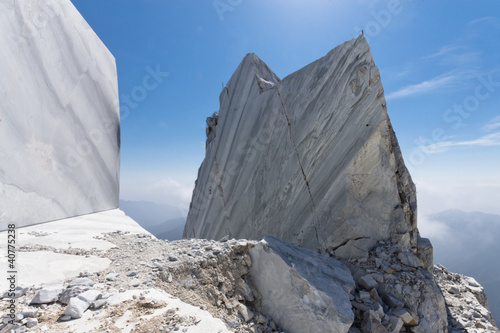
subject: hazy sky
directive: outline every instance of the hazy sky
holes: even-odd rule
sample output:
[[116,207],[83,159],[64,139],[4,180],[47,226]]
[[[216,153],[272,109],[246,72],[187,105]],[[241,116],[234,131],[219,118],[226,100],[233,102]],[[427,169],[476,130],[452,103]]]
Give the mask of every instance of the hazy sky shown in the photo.
[[358,35],[362,29],[370,44],[375,62],[379,67],[386,94],[388,110],[405,158],[418,189],[420,227],[424,234],[431,235],[435,231],[426,219],[426,215],[451,208],[500,214],[500,12],[500,3],[496,1],[402,1],[264,0],[173,1],[165,0],[72,0],[75,5],[116,58],[118,69],[122,123],[121,170],[121,198],[128,200],[146,200],[175,206],[186,215],[198,169],[205,155],[205,118],[219,109],[219,93],[247,52],[255,52],[281,79],[320,57],[337,45]]

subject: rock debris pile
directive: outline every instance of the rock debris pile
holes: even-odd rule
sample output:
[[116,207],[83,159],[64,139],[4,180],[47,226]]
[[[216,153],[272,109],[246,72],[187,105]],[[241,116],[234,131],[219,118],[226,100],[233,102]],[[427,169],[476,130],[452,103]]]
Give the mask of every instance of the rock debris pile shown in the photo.
[[[158,240],[148,236],[117,232],[106,235],[105,239],[116,246],[100,254],[112,260],[108,270],[95,273],[83,272],[78,276],[57,285],[18,287],[15,299],[20,306],[13,325],[8,323],[8,316],[4,315],[0,332],[270,332],[304,332],[304,327],[310,328],[310,332],[446,332],[448,324],[451,332],[498,332],[489,312],[484,291],[474,279],[448,272],[443,266],[435,266],[436,278],[423,266],[423,262],[411,253],[402,250],[398,244],[380,241],[367,257],[347,260],[343,263],[325,254],[321,254],[269,237],[261,241],[226,239],[219,241],[194,239],[171,242]],[[2,302],[2,312],[8,313],[7,302]],[[443,291],[444,299],[439,298],[439,287]],[[273,286],[275,280],[279,287]],[[3,300],[8,301],[4,293]]]
[[[173,242],[162,241],[146,236],[119,232],[106,235],[106,239],[117,246],[107,251],[99,252],[102,257],[111,259],[112,263],[108,270],[92,274],[83,271],[78,277],[57,285],[20,287],[16,294],[16,302],[21,308],[16,315],[14,325],[8,323],[9,317],[5,315],[0,328],[0,332],[66,332],[70,328],[84,332],[248,332],[281,332],[276,323],[268,317],[251,308],[261,298],[248,277],[251,261],[248,252],[248,247],[258,242],[227,240],[219,242],[204,240],[184,240]],[[2,302],[2,312],[8,313],[6,306],[8,302]],[[9,300],[4,293],[4,301]]]
[[377,247],[371,251],[368,257],[348,260],[348,264],[352,271],[358,286],[352,304],[357,314],[354,326],[364,332],[378,331],[374,327],[383,327],[390,332],[397,332],[401,329],[405,329],[410,332],[445,332],[447,326],[445,302],[431,272],[423,267],[424,263],[411,252],[402,251],[399,245],[380,241]]
[[451,272],[441,265],[436,265],[434,268],[434,275],[443,293],[447,307],[448,315],[448,328],[450,333],[461,332],[500,332],[496,326],[496,324],[490,312],[486,295],[484,289],[474,278]]

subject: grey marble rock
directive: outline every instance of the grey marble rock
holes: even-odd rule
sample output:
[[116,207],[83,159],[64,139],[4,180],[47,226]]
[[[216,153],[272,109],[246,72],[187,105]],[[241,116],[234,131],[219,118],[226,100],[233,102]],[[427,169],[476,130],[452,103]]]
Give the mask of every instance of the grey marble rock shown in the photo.
[[423,265],[422,261],[416,256],[410,252],[400,252],[397,257],[404,265],[412,267],[416,267],[415,268],[420,266]]
[[88,289],[88,287],[80,286],[73,286],[75,287],[70,287],[64,290],[61,295],[60,294],[58,301],[64,304],[68,304],[71,298],[75,297],[79,295]]
[[91,304],[102,296],[102,295],[101,291],[97,290],[88,290],[78,295],[78,299],[79,298],[85,301],[90,304]]
[[86,277],[81,277],[73,280],[69,283],[69,286],[72,287],[76,286],[80,286],[87,287],[85,286],[92,287],[94,284],[94,282],[90,279]]
[[354,287],[354,281],[348,268],[339,261],[326,255],[319,254],[311,250],[302,248],[275,238],[267,236],[249,251],[252,262],[250,273],[254,284],[261,296],[262,312],[273,319],[279,327],[289,332],[347,332],[354,319],[349,294]]
[[210,120],[205,158],[199,170],[184,233],[185,238],[220,239],[228,234],[230,238],[260,239],[267,234],[307,248],[326,251],[344,258],[365,256],[378,240],[390,240],[399,244],[403,250],[417,246],[416,211],[416,193],[414,184],[405,166],[399,146],[388,116],[382,83],[365,38],[361,36],[335,48],[325,56],[281,80],[254,53],[246,56],[220,95],[220,106],[217,122]]
[[54,302],[58,300],[60,294],[62,293],[63,289],[62,285],[50,285],[44,287],[40,290],[38,292],[31,301],[30,304],[44,304]]
[[36,318],[38,315],[39,310],[37,309],[25,309],[21,311],[21,315],[22,314],[24,318]]
[[417,256],[422,260],[423,264],[424,267],[429,270],[432,270],[434,260],[433,259],[433,247],[430,240],[427,238],[420,237],[420,235],[418,235],[417,240]]
[[360,283],[365,289],[370,290],[378,287],[378,284],[370,274],[363,276],[360,279]]
[[74,319],[81,318],[84,312],[89,308],[91,304],[95,301],[101,296],[101,292],[98,290],[88,290],[75,297],[71,298],[68,304],[65,309],[64,314],[70,316]]
[[38,323],[38,319],[34,318],[29,318],[26,322],[26,326],[27,328],[31,328],[37,325]]

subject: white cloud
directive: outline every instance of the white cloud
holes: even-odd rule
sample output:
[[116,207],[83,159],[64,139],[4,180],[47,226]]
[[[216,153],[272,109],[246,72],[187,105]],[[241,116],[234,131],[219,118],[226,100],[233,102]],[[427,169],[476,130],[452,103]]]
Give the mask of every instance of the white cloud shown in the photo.
[[432,240],[437,239],[441,240],[446,239],[449,233],[449,229],[447,225],[438,221],[433,220],[429,215],[419,214],[418,217],[418,228],[420,233],[422,237],[429,238]]
[[454,45],[446,45],[442,47],[437,51],[437,52],[428,56],[424,57],[424,59],[429,59],[443,56],[448,54],[453,51],[460,50],[461,48],[460,46]]
[[496,26],[498,26],[500,25],[497,19],[498,18],[496,18],[492,16],[487,16],[489,17],[484,17],[472,20],[473,21],[468,22],[468,26],[471,26],[479,24],[488,24]]
[[449,44],[442,47],[436,52],[428,56],[423,57],[424,60],[438,60],[440,64],[445,65],[450,65],[459,68],[463,67],[466,65],[474,64],[478,63],[481,59],[481,54],[479,51],[475,51],[468,47],[464,45]]
[[422,236],[431,238],[437,238],[444,239],[448,234],[448,227],[441,223],[432,219],[430,216],[443,211],[457,209],[468,212],[482,212],[494,214],[500,214],[500,207],[498,204],[498,193],[500,193],[500,186],[499,179],[491,179],[490,183],[476,181],[468,181],[464,179],[456,178],[444,179],[440,177],[417,177],[416,181],[418,200],[418,226]]
[[427,81],[405,87],[395,92],[389,93],[386,98],[387,100],[399,98],[408,97],[413,95],[425,93],[448,87],[450,87],[457,78],[457,75],[448,75],[437,77]]
[[187,215],[194,185],[194,182],[181,182],[172,178],[160,178],[162,179],[151,181],[138,181],[134,183],[125,181],[121,181],[120,198],[124,200],[141,201],[148,201],[177,208],[183,217]]
[[486,135],[474,140],[464,141],[446,141],[438,142],[431,144],[427,145],[423,145],[415,148],[429,154],[441,153],[446,151],[454,147],[485,147],[500,146],[500,132],[499,132]]
[[496,116],[498,117],[493,118],[489,123],[484,126],[483,126],[482,130],[486,132],[490,132],[497,129],[500,129],[500,116]]

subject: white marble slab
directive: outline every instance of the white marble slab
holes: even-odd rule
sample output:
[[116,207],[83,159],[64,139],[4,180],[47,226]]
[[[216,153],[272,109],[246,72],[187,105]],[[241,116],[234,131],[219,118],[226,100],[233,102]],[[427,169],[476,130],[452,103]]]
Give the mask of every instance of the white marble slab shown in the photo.
[[[103,239],[105,233],[120,231],[135,234],[143,234],[153,237],[135,221],[118,209],[100,212],[31,226],[18,229],[16,235],[16,248],[27,247],[31,249],[49,247],[59,250],[76,249],[89,250],[94,249],[106,251],[116,245]],[[110,264],[110,259],[94,256],[86,257],[86,256],[58,253],[50,251],[31,251],[25,252],[16,252],[17,285],[27,286],[58,283],[62,283],[65,279],[77,276],[81,271],[97,272],[105,270]],[[0,264],[0,293],[8,289],[6,247],[3,247],[4,255]],[[0,240],[7,240],[7,231],[2,231],[0,235]]]
[[117,77],[115,59],[69,0],[22,1],[6,0],[0,3],[0,230],[4,230],[10,222],[22,226],[110,209],[118,207],[120,150],[120,134]]

